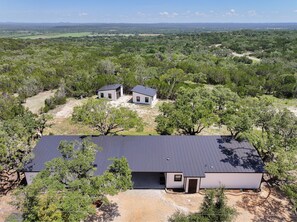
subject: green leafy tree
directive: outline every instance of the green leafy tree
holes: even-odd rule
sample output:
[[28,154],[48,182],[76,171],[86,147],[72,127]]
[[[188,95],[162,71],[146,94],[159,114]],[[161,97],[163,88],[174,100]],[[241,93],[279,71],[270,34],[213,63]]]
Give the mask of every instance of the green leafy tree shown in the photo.
[[0,112],[0,182],[0,192],[5,193],[19,183],[21,178],[21,171],[24,165],[32,156],[32,150],[34,142],[43,134],[43,130],[48,126],[47,122],[48,118],[47,116],[38,116],[23,108],[18,99],[9,96],[5,96],[0,99],[0,104],[4,103]]
[[255,130],[247,134],[246,135],[249,140],[256,148],[259,152],[265,164],[265,168],[268,173],[268,182],[272,185],[277,186],[284,191],[296,206],[296,190],[294,186],[297,180],[296,174],[297,166],[296,164],[297,160],[297,143],[296,139],[297,131],[296,126],[297,122],[297,118],[293,113],[286,109],[282,110],[277,110],[267,98],[260,98],[258,103],[255,104],[256,108],[256,126],[262,128],[260,132]]
[[161,114],[156,118],[157,126],[157,131],[161,134],[169,134],[173,133],[173,129],[182,134],[189,135],[195,135],[201,133],[202,130],[211,125],[218,122],[218,117],[215,113],[215,103],[211,100],[211,96],[208,91],[202,88],[193,89],[193,90],[182,88],[178,93],[177,99],[174,103],[170,104],[163,103],[160,108]]
[[242,99],[235,102],[230,102],[226,105],[226,109],[224,110],[221,118],[221,122],[225,125],[226,125],[231,134],[234,138],[237,138],[240,133],[248,132],[252,130],[254,122],[254,113],[251,105],[254,101],[247,98],[248,99]]
[[96,209],[94,204],[95,202],[108,203],[106,195],[112,195],[116,194],[121,190],[125,190],[132,187],[131,176],[131,171],[129,168],[128,163],[125,158],[115,159],[107,171],[102,175],[98,176],[94,176],[95,169],[94,164],[96,154],[101,149],[87,139],[85,139],[81,142],[70,142],[62,141],[58,149],[62,156],[54,159],[46,163],[46,168],[37,175],[32,184],[19,191],[19,205],[23,212],[24,221],[80,221],[84,220],[89,216],[95,214]]
[[16,98],[8,94],[2,93],[4,94],[0,94],[0,120],[7,120],[12,119],[17,116],[20,115],[22,115],[25,111],[24,107],[22,106],[20,101]]
[[74,108],[74,112],[72,118],[73,121],[77,122],[81,122],[89,125],[95,128],[102,135],[116,134],[116,133],[134,128],[140,132],[143,128],[143,124],[141,119],[136,112],[124,107],[117,108],[110,105],[106,100],[98,99],[99,100],[94,99],[90,99],[82,106]]
[[174,92],[175,92],[175,89],[179,83],[181,83],[189,79],[182,69],[172,68],[173,69],[169,69],[165,74],[160,77],[160,81],[166,83],[168,87],[167,96],[166,98],[168,99],[172,97]]

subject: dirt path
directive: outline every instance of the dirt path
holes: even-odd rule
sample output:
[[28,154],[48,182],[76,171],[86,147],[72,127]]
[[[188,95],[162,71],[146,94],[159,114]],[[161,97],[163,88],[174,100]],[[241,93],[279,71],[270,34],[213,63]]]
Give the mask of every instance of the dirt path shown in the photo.
[[48,91],[42,92],[32,97],[26,99],[26,101],[24,105],[27,108],[32,112],[38,114],[40,110],[44,105],[44,101],[48,98],[49,98],[54,95],[55,91],[56,90],[51,90],[53,91]]
[[234,52],[232,52],[232,55],[238,57],[244,57],[244,56],[254,61],[255,62],[261,62],[261,59],[257,58],[253,56],[250,56],[251,52],[248,52],[241,54]]

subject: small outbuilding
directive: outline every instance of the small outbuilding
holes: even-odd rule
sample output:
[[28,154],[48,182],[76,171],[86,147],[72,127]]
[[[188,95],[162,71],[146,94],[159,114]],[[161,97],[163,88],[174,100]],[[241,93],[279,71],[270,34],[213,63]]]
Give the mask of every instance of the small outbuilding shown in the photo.
[[154,100],[155,102],[157,98],[157,91],[154,89],[147,87],[139,85],[137,85],[131,90],[132,92],[133,99],[133,103],[143,104],[147,104],[149,105],[153,104]]
[[97,91],[98,97],[99,98],[105,98],[111,100],[116,100],[123,96],[123,86],[120,84],[115,84],[111,85],[107,85],[102,87]]

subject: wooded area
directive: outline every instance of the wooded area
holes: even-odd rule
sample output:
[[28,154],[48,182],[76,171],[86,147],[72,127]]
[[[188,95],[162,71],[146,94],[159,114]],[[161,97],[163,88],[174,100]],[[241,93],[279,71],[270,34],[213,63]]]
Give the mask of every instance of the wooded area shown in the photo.
[[[132,87],[138,84],[144,85],[157,89],[159,99],[171,99],[160,106],[160,114],[156,118],[156,132],[161,135],[196,135],[213,125],[226,127],[229,133],[238,140],[247,139],[255,146],[265,163],[269,184],[278,188],[285,192],[297,208],[296,163],[297,149],[297,118],[295,114],[286,109],[281,109],[274,106],[268,94],[280,98],[297,98],[297,31],[259,31],[244,30],[240,31],[161,35],[148,37],[138,36],[101,36],[92,37],[27,40],[0,38],[0,166],[1,192],[5,193],[15,187],[20,182],[23,165],[32,157],[32,149],[48,125],[49,116],[33,114],[22,105],[25,99],[45,90],[56,90],[54,95],[45,101],[45,107],[41,112],[46,112],[58,105],[65,103],[67,97],[83,98],[95,95],[97,90],[103,85],[118,83],[123,84],[125,93],[129,93]],[[131,129],[142,130],[144,123],[137,113],[125,107],[113,107],[104,100],[89,99],[83,106],[75,108],[72,117],[73,122],[89,125],[98,131],[100,135],[116,134]],[[53,197],[57,191],[73,185],[74,194],[67,193],[66,198],[76,198],[77,185],[82,182],[93,183],[87,175],[64,184],[65,178],[58,179],[50,176],[47,168],[36,180],[33,191],[25,188],[24,193],[28,197],[35,194],[30,193],[50,189],[49,194],[40,196],[46,201]],[[45,203],[35,197],[31,203],[26,200],[21,204],[27,217],[41,218],[38,211],[26,212],[37,201],[41,210]],[[114,190],[94,194],[91,189],[86,204],[93,202],[92,195],[103,196]],[[54,203],[48,202],[52,207],[68,207],[70,202],[65,205],[61,199]],[[100,182],[99,186],[109,183],[113,175],[109,174],[105,182],[101,177],[93,179]],[[59,161],[67,166],[67,158],[52,161],[48,166],[55,166],[55,161]],[[51,216],[69,218],[61,212],[57,215],[53,215],[49,212],[41,212]],[[83,212],[93,212],[93,209],[84,209]],[[70,149],[74,144],[63,144]],[[76,215],[80,218],[86,218],[86,215]],[[129,169],[123,159],[122,165]],[[68,155],[80,155],[71,153],[71,148]]]
[[[164,35],[153,37],[127,36],[71,38],[29,40],[1,39],[0,44],[0,91],[19,94],[22,100],[44,90],[55,89],[59,86],[61,79],[65,80],[67,96],[81,97],[93,95],[102,85],[116,83],[124,84],[126,92],[138,84],[144,84],[157,89],[160,98],[175,98],[177,89],[181,86],[193,88],[203,83],[224,85],[242,96],[256,96],[266,94],[271,94],[279,97],[296,98],[296,70],[297,44],[296,31],[236,31],[232,32],[203,33],[195,34],[180,34]],[[233,52],[242,53],[242,57],[234,56]],[[253,56],[261,60],[252,60]]]

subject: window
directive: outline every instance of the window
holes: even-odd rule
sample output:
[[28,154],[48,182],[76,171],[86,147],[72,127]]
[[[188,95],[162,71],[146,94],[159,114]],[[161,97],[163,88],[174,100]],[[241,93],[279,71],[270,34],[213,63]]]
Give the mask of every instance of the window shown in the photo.
[[112,99],[112,94],[110,93],[108,93],[108,98],[111,99]]
[[182,181],[182,175],[181,174],[178,174],[174,175],[174,180],[175,182],[179,182]]
[[137,102],[140,102],[140,96],[137,96],[136,99]]
[[104,98],[104,93],[100,93],[100,97],[103,98]]
[[149,97],[145,97],[145,102],[148,103],[149,101]]

